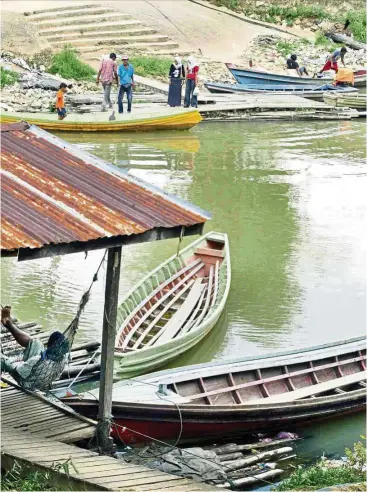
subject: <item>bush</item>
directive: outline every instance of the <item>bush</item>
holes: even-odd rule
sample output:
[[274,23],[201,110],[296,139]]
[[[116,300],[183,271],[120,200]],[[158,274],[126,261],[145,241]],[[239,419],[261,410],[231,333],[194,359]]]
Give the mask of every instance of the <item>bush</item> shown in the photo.
[[347,448],[345,450],[348,459],[347,463],[335,468],[326,468],[325,463],[321,462],[313,466],[306,468],[301,467],[284,480],[277,486],[272,489],[277,491],[298,490],[314,490],[325,487],[343,484],[362,483],[366,481],[366,475],[364,471],[366,464],[366,449],[362,442],[354,443],[353,451]]
[[69,46],[65,46],[62,51],[54,55],[53,54],[51,65],[48,70],[51,74],[58,74],[62,77],[67,79],[84,80],[93,80],[97,72],[92,67],[82,62],[78,57],[76,50]]
[[135,56],[130,58],[129,62],[133,65],[136,74],[142,76],[153,76],[168,77],[169,71],[172,61],[166,58],[143,56]]
[[349,28],[353,34],[355,39],[366,43],[366,9],[362,9],[360,10],[349,10],[347,14],[346,19],[350,21]]
[[0,86],[1,88],[5,86],[14,85],[16,81],[17,81],[19,77],[19,73],[10,70],[6,70],[2,67],[0,67]]
[[287,57],[290,54],[297,51],[298,45],[297,41],[293,41],[282,39],[280,39],[276,44],[276,48],[279,54],[280,53],[283,57]]

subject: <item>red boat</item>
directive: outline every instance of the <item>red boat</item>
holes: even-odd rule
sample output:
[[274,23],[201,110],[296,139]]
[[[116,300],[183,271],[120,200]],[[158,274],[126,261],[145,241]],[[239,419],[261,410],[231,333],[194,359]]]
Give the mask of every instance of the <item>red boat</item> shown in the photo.
[[[116,383],[113,390],[113,420],[118,426],[113,429],[115,437],[119,436],[127,444],[148,441],[150,437],[162,440],[175,440],[180,434],[183,439],[198,440],[209,439],[221,436],[240,435],[266,429],[288,428],[293,425],[330,417],[343,413],[361,411],[366,405],[366,340],[362,337],[341,342],[254,358],[250,357],[229,361],[196,365],[159,372],[137,378]],[[98,411],[98,389],[75,397],[65,398],[64,402],[88,417],[96,418]]]

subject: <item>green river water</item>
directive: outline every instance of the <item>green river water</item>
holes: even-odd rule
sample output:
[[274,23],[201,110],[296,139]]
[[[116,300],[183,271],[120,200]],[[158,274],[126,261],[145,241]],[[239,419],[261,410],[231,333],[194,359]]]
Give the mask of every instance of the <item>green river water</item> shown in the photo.
[[[213,216],[204,229],[224,231],[229,234],[232,265],[232,283],[226,311],[212,333],[199,345],[171,365],[179,365],[270,352],[319,344],[361,335],[365,332],[366,301],[365,296],[366,249],[364,219],[366,208],[365,125],[362,121],[282,123],[204,123],[192,131],[143,134],[60,134],[61,137],[135,175],[163,188],[210,211]],[[82,293],[89,284],[104,252],[78,254],[21,263],[9,258],[2,262],[2,302],[10,303],[21,320],[37,319],[46,329],[65,329],[72,318]],[[298,455],[313,456],[328,453],[341,453],[364,433],[365,419],[363,413],[311,426],[299,432],[306,438],[298,448]],[[123,251],[121,296],[146,273],[176,251],[177,244],[176,240],[127,247]],[[104,289],[103,274],[95,286],[78,334],[79,340],[100,339]]]

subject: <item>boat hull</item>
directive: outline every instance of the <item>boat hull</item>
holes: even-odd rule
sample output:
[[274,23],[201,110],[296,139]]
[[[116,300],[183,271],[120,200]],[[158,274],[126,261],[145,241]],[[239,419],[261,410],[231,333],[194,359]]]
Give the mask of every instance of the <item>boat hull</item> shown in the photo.
[[0,118],[1,123],[14,123],[22,120],[46,130],[56,131],[81,132],[134,132],[176,130],[187,130],[198,124],[203,119],[197,110],[189,110],[171,114],[160,115],[130,119],[124,119],[113,121],[105,121],[100,118],[97,122],[85,117],[91,115],[80,115],[76,116],[72,114],[62,121],[58,120],[56,115],[25,113],[13,113],[5,112],[1,113]]
[[356,109],[360,111],[366,111],[366,106],[367,100],[365,94],[356,95],[350,94],[352,95],[334,94],[324,94],[323,98],[325,103],[332,106],[337,107],[346,107]]
[[309,99],[323,101],[323,95],[329,91],[330,93],[353,94],[357,93],[357,89],[349,87],[343,88],[339,87],[334,89],[328,88],[323,91],[321,86],[297,86],[281,85],[277,86],[265,85],[264,86],[256,85],[226,84],[214,83],[206,83],[205,85],[208,90],[213,93],[231,93],[248,95],[249,94],[269,94],[279,96],[295,95]]
[[[363,411],[365,407],[366,399],[365,390],[358,390],[343,398],[339,396],[325,397],[306,402],[299,402],[287,406],[268,408],[235,409],[221,408],[190,409],[180,406],[180,415],[176,407],[170,408],[159,408],[146,406],[132,405],[114,403],[112,409],[113,421],[117,424],[112,431],[114,437],[122,439],[125,444],[133,444],[150,441],[147,437],[166,441],[175,439],[181,431],[181,417],[182,421],[182,439],[189,441],[200,440],[204,439],[208,440],[233,436],[244,436],[259,431],[288,429],[319,420],[332,418],[338,415]],[[98,402],[90,402],[84,405],[79,401],[65,401],[75,410],[90,418],[96,418],[98,413]]]
[[229,291],[231,278],[230,263],[230,256],[228,238],[226,234],[210,232],[200,238],[181,251],[179,256],[182,260],[190,258],[194,252],[196,247],[205,242],[219,240],[223,242],[225,255],[224,260],[219,270],[219,277],[223,280],[221,292],[218,296],[218,301],[198,326],[184,334],[168,340],[163,343],[159,343],[136,350],[128,350],[121,352],[116,349],[119,345],[120,337],[128,336],[129,332],[122,334],[126,320],[137,307],[131,309],[131,305],[134,301],[135,293],[140,289],[145,290],[147,280],[149,283],[151,278],[156,278],[164,272],[173,268],[174,263],[178,260],[177,254],[173,256],[148,275],[126,295],[119,308],[118,317],[118,324],[119,328],[116,339],[114,358],[114,374],[115,380],[124,379],[147,373],[160,368],[197,344],[214,328],[224,309]]
[[[334,82],[332,78],[311,78],[285,75],[258,71],[251,69],[240,68],[228,63],[226,65],[233,76],[238,83],[248,85],[248,84],[267,85],[269,84],[274,85],[278,85],[291,84],[295,86],[302,85],[318,85],[318,86]],[[366,74],[361,72],[361,73],[356,72],[354,84],[357,87],[366,87]]]

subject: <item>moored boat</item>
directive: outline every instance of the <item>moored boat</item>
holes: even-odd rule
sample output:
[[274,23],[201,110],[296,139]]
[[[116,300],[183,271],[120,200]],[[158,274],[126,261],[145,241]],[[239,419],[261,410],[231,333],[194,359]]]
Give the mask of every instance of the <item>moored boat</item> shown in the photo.
[[229,291],[231,278],[229,245],[227,235],[223,233],[209,232],[160,265],[143,279],[124,299],[118,309],[118,327],[115,344],[115,377],[120,379],[155,370],[194,346],[207,335],[217,322],[224,308]]
[[226,84],[209,82],[204,85],[211,93],[222,93],[247,94],[261,94],[284,95],[297,95],[308,99],[319,100],[323,100],[323,93],[357,94],[358,89],[351,87],[327,85],[319,86],[309,86],[275,85],[260,85],[252,84],[248,85],[238,84]]
[[[293,351],[213,363],[201,364],[163,371],[138,378],[133,381],[121,381],[113,386],[113,419],[120,427],[114,427],[115,435],[119,435],[126,444],[146,439],[141,434],[158,439],[175,439],[181,433],[183,439],[200,439],[252,433],[258,430],[284,428],[314,420],[328,418],[338,414],[359,411],[366,406],[366,343],[365,336],[344,341]],[[98,411],[98,389],[64,400],[73,408],[90,417],[95,417]]]
[[[260,71],[255,70],[251,68],[245,68],[237,67],[229,62],[225,64],[235,79],[239,84],[275,85],[308,85],[312,86],[317,85],[331,84],[334,79],[330,77],[325,77],[319,78],[302,76],[304,77],[286,75]],[[354,87],[366,87],[366,70],[359,70],[354,73]]]
[[162,130],[187,130],[199,123],[202,119],[198,110],[169,110],[153,111],[150,113],[144,113],[128,115],[124,114],[122,115],[116,114],[114,121],[109,121],[109,117],[108,113],[95,113],[85,114],[71,113],[62,121],[58,120],[56,114],[46,113],[21,113],[1,112],[0,117],[1,123],[14,123],[22,120],[46,130],[64,131],[101,132],[125,132],[123,131],[136,132]]
[[325,93],[323,96],[324,102],[329,105],[337,107],[347,107],[356,109],[360,111],[366,111],[366,102],[367,104],[366,94],[343,94]]

